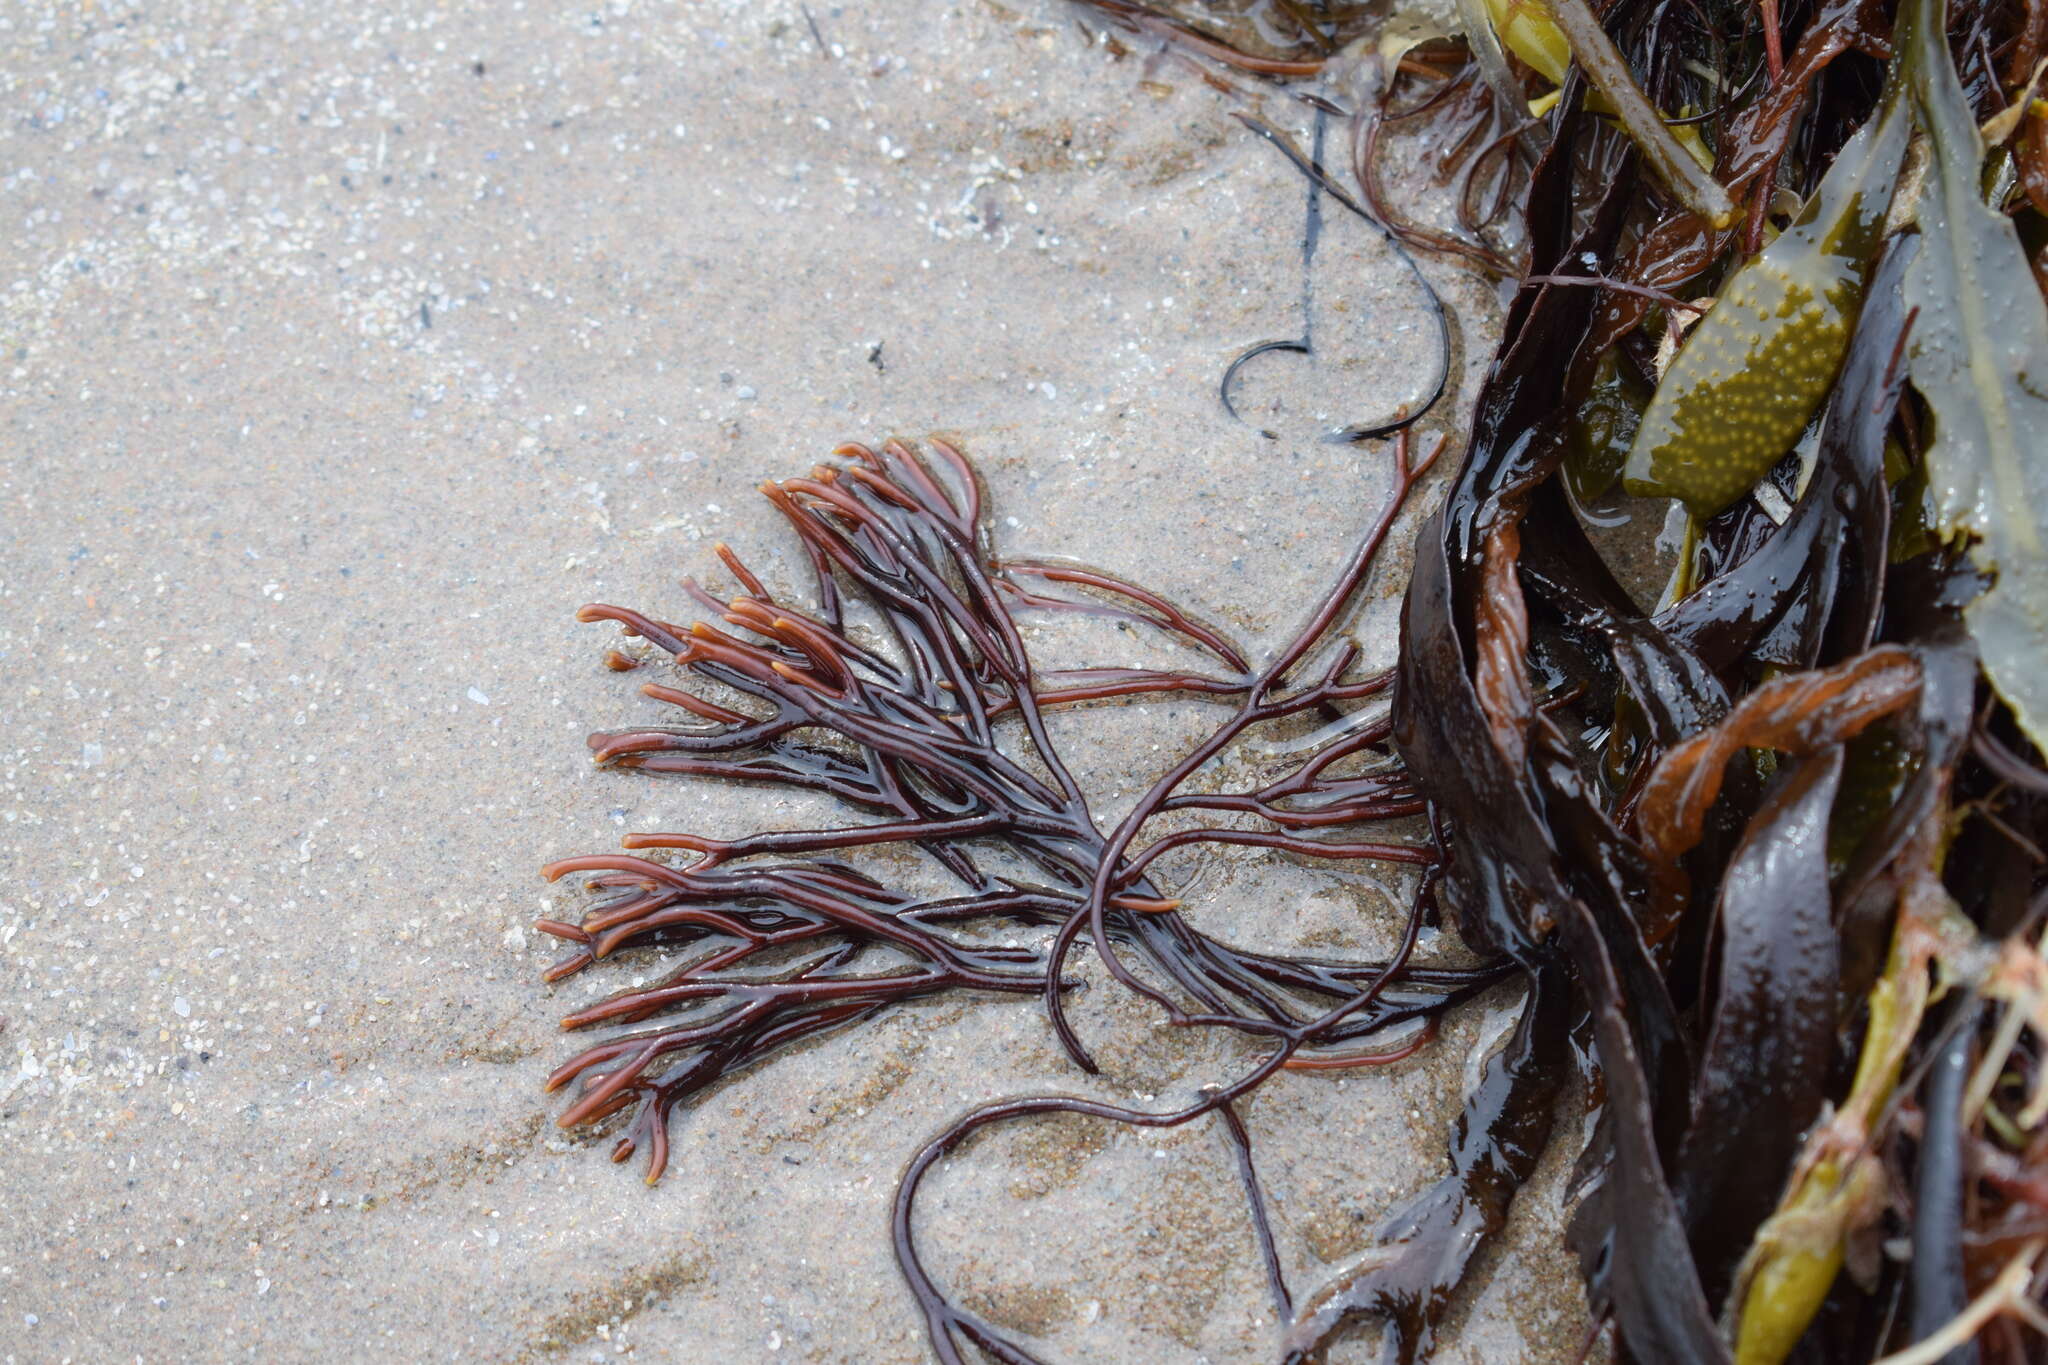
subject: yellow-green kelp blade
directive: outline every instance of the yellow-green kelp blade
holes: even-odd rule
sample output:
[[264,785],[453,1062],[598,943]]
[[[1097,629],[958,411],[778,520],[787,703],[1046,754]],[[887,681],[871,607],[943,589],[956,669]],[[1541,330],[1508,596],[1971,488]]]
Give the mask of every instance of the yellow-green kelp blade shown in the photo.
[[2048,308],[2034,283],[2013,222],[1981,199],[1982,144],[1945,42],[1943,0],[1921,0],[1904,6],[1897,43],[1899,66],[1930,142],[1932,165],[1915,215],[1924,239],[1904,283],[1906,302],[1917,311],[1909,344],[1909,377],[1934,414],[1933,436],[1926,452],[1930,521],[1940,534],[1972,536],[1972,560],[1995,577],[1994,585],[1965,612],[1987,674],[2034,744],[2048,750]]

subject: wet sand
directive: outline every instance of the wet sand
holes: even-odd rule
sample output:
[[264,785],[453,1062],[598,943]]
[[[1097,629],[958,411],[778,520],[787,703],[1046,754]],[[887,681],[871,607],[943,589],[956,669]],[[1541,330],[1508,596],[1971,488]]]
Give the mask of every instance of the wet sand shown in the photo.
[[[1237,349],[1301,331],[1303,181],[1230,115],[1253,106],[1306,136],[1302,105],[1226,94],[1144,47],[1118,61],[1059,4],[383,5],[371,20],[345,6],[192,1],[134,10],[29,3],[0,21],[0,794],[0,1360],[921,1361],[928,1348],[887,1249],[887,1207],[903,1160],[968,1104],[1053,1089],[1158,1106],[1243,1062],[1233,1044],[1175,1036],[1114,990],[1091,990],[1080,1016],[1108,1071],[1085,1088],[1030,1004],[944,997],[777,1059],[691,1108],[660,1187],[555,1126],[541,1079],[576,1047],[555,1021],[619,977],[542,986],[550,947],[527,926],[578,901],[535,874],[546,858],[610,848],[625,829],[790,826],[818,813],[774,795],[593,771],[582,735],[647,719],[651,705],[598,663],[613,634],[570,617],[594,598],[684,613],[678,581],[730,540],[774,583],[794,582],[795,548],[753,488],[850,440],[948,432],[979,462],[1007,551],[1066,554],[1148,583],[1273,648],[1388,487],[1384,450],[1317,443],[1319,426],[1379,416],[1426,388],[1433,343],[1412,283],[1370,232],[1333,219],[1306,285],[1326,346],[1247,371],[1244,409],[1277,440],[1222,414],[1215,382]],[[1059,1120],[996,1133],[932,1180],[921,1208],[933,1269],[1056,1361],[1270,1360],[1276,1333],[1224,1139],[1208,1124],[1149,1134]],[[1433,1178],[1488,1006],[1465,1009],[1422,1058],[1381,1072],[1283,1077],[1246,1106],[1297,1293],[1362,1244],[1386,1208]],[[1396,884],[1227,849],[1177,872],[1200,885],[1199,924],[1249,943],[1368,951],[1392,936]],[[1557,1234],[1560,1147],[1448,1327],[1441,1360],[1569,1360],[1585,1315]],[[1056,733],[1108,817],[1201,732],[1203,707],[1173,702],[1063,717]],[[1428,265],[1457,320],[1462,393],[1489,351],[1493,293],[1452,266]],[[1390,658],[1399,572],[1377,576],[1356,629],[1371,655]]]

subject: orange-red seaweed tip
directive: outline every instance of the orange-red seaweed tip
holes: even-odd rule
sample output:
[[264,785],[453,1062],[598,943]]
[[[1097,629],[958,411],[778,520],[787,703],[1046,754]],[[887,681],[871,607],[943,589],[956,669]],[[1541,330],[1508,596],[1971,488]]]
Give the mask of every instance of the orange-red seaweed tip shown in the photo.
[[1386,1065],[1412,1057],[1434,1040],[1438,1032],[1435,1018],[1430,1018],[1413,1038],[1402,1044],[1380,1051],[1295,1056],[1281,1063],[1284,1070],[1336,1070]]

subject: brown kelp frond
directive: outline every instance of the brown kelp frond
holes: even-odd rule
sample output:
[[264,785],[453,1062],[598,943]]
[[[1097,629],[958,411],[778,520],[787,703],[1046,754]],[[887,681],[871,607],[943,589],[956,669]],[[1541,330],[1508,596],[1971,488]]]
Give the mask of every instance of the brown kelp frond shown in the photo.
[[[1190,691],[1242,702],[1238,728],[1372,695],[1388,678],[1352,675],[1356,649],[1338,648],[1305,683],[1283,688],[1279,670],[1253,671],[1242,648],[1151,591],[1094,570],[1038,561],[999,562],[989,546],[973,471],[953,447],[933,441],[931,458],[896,442],[840,448],[842,463],[764,487],[801,542],[815,579],[805,604],[782,601],[725,546],[718,553],[743,591],[726,598],[692,582],[688,591],[715,620],[679,625],[613,605],[585,606],[581,620],[610,620],[671,656],[679,685],[647,683],[641,691],[697,723],[592,736],[599,762],[652,774],[723,778],[829,793],[861,818],[829,828],[714,837],[687,831],[627,834],[623,852],[564,859],[544,869],[550,879],[587,873],[593,898],[578,924],[543,919],[539,928],[574,945],[548,976],[569,978],[625,953],[660,955],[665,975],[570,1013],[565,1028],[623,1028],[557,1068],[549,1087],[577,1086],[561,1126],[593,1124],[635,1106],[614,1156],[646,1150],[651,1180],[663,1171],[670,1115],[689,1096],[789,1044],[915,998],[956,990],[1061,996],[1060,964],[1077,928],[1095,926],[1106,952],[1133,953],[1176,1018],[1226,1024],[1307,1046],[1347,1042],[1426,1017],[1498,978],[1498,968],[1459,971],[1271,957],[1213,942],[1179,920],[1179,902],[1147,879],[1150,860],[1193,842],[1247,843],[1314,857],[1428,863],[1428,849],[1394,840],[1295,833],[1394,818],[1418,809],[1398,775],[1332,776],[1329,766],[1361,745],[1356,737],[1313,757],[1253,799],[1277,829],[1184,829],[1126,858],[1128,839],[1173,793],[1166,786],[1114,845],[1099,832],[1042,724],[1045,704],[1147,692]],[[1141,625],[1213,659],[1221,676],[1110,668],[1035,674],[1012,612],[1098,612]],[[885,845],[917,850],[935,878],[884,881],[862,863],[860,851]],[[1401,438],[1397,495],[1356,562],[1347,598],[1415,478]],[[1060,926],[1054,946],[987,947],[997,925]],[[1332,604],[1287,661],[1301,658],[1336,618]],[[1063,1041],[1081,1051],[1055,1009]]]
[[1638,826],[1653,864],[1671,863],[1699,842],[1707,813],[1722,789],[1728,762],[1744,750],[1769,749],[1795,756],[1809,756],[1842,746],[1879,720],[1917,700],[1921,674],[1913,652],[1899,645],[1880,645],[1833,668],[1775,678],[1748,695],[1727,717],[1664,754],[1652,770],[1637,809]]
[[[1910,120],[1926,129],[1964,101],[1927,72],[1979,63],[1967,44],[1939,52],[1940,5],[1841,3],[1816,6],[1747,94],[1730,85],[1714,177],[1749,217],[1715,225],[1702,202],[1631,204],[1607,174],[1619,133],[1563,101],[1528,201],[1532,262],[1478,410],[1469,456],[1419,555],[1405,608],[1392,737],[1443,833],[1442,901],[1467,942],[1508,952],[1539,982],[1561,982],[1586,1014],[1598,1121],[1580,1158],[1572,1236],[1594,1308],[1630,1358],[1772,1365],[1787,1358],[1936,1360],[1972,1341],[1988,1361],[2034,1358],[2025,1299],[2043,1227],[2018,1172],[2048,1155],[2034,971],[2048,896],[2048,792],[2022,709],[1984,691],[1977,649],[1990,637],[2022,651],[1983,606],[1984,579],[1928,529],[1926,413],[1944,403],[1967,411],[1934,429],[1987,446],[2032,422],[2035,400],[1998,377],[1969,390],[1915,355],[1972,330],[2017,338],[2000,354],[2031,355],[2032,280],[2015,308],[1981,316],[1914,282],[1984,270],[1957,210],[1911,234],[1884,234]],[[1595,386],[1641,412],[1629,492],[1680,498],[1694,520],[1665,607],[1645,612],[1618,584],[1598,538],[1562,487],[1574,431]],[[1399,1230],[1313,1300],[1299,1330],[1306,1350],[1347,1317],[1382,1321],[1401,1360],[1427,1348],[1435,1242],[1408,1254]],[[1729,246],[1762,237],[1771,189],[1789,181],[1813,192],[1760,259],[1800,296],[1786,309],[1813,374],[1770,366],[1776,315],[1746,310],[1759,266],[1726,269]],[[1617,340],[1658,311],[1667,330],[1679,309],[1653,292],[1726,270],[1707,318],[1641,387],[1613,378],[1642,359]],[[1662,102],[1687,49],[1641,45],[1682,9],[1607,14],[1642,90]],[[1877,79],[1825,79],[1910,40],[1921,45],[1883,96]],[[2036,499],[2010,498],[1980,523],[2011,545],[2013,526],[2041,522]],[[2003,32],[1991,6],[1962,4],[1950,34]],[[1569,279],[1594,273],[1632,285],[1593,309]],[[1449,1187],[1414,1223],[1456,1225],[1465,1193]],[[1657,404],[1697,401],[1699,422],[1659,422]],[[1775,469],[1813,417],[1804,469]],[[1765,411],[1758,385],[1798,396],[1799,411]],[[1634,478],[1645,454],[1671,460],[1657,476]]]
[[1549,1137],[1557,1092],[1566,1079],[1563,1009],[1566,997],[1558,981],[1537,977],[1510,1033],[1484,1062],[1449,1141],[1451,1172],[1388,1215],[1377,1229],[1375,1243],[1342,1267],[1293,1321],[1285,1358],[1291,1362],[1317,1355],[1343,1326],[1362,1318],[1384,1323],[1382,1357],[1407,1362],[1426,1358],[1468,1259],[1504,1224],[1515,1190],[1529,1177]]

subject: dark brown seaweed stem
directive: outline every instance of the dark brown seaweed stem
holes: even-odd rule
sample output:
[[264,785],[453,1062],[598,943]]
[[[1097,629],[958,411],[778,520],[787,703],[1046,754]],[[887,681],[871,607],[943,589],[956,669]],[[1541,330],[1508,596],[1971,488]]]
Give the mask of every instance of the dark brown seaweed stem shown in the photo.
[[1426,805],[1399,768],[1387,771],[1332,776],[1329,768],[1385,742],[1391,733],[1391,722],[1382,717],[1323,747],[1306,762],[1254,792],[1233,793],[1174,794],[1161,803],[1161,811],[1199,809],[1254,814],[1283,830],[1300,830],[1422,813]]
[[1689,151],[1671,134],[1660,112],[1644,93],[1628,65],[1585,0],[1551,0],[1551,13],[1588,80],[1607,98],[1615,114],[1653,169],[1686,207],[1718,229],[1733,224],[1737,211],[1725,188],[1696,162]]
[[1304,1071],[1357,1069],[1389,1065],[1415,1056],[1436,1040],[1439,1030],[1438,1019],[1432,1017],[1426,1019],[1408,1040],[1379,1049],[1291,1057],[1284,1065],[1284,1069]]
[[[1051,945],[1047,982],[1057,981],[1078,934],[1085,928],[1105,966],[1121,984],[1166,1009],[1169,1019],[1183,1017],[1180,1007],[1167,993],[1137,977],[1119,961],[1110,944],[1107,906],[1119,876],[1119,865],[1136,836],[1186,780],[1254,725],[1319,702],[1338,683],[1334,670],[1289,699],[1268,699],[1306,653],[1318,646],[1365,581],[1383,541],[1415,485],[1426,475],[1448,442],[1440,436],[1420,463],[1410,463],[1408,430],[1404,427],[1393,437],[1394,485],[1374,522],[1306,624],[1256,676],[1236,715],[1219,727],[1154,784],[1108,838],[1084,906],[1069,919]],[[1047,1013],[1073,1061],[1092,1072],[1095,1065],[1066,1023],[1063,1002],[1056,985],[1045,991]]]
[[[1932,1336],[1965,1308],[1969,1297],[1963,1266],[1963,1201],[1967,1193],[1964,1168],[1962,1101],[1970,1065],[1978,1001],[1965,997],[1951,1010],[1952,1020],[1932,1058],[1925,1089],[1913,1208],[1913,1242],[1910,1335],[1915,1342]],[[1950,1365],[1969,1365],[1978,1355],[1973,1344],[1947,1356]]]
[[[1454,103],[1463,110],[1481,98],[1475,94],[1470,81],[1466,79],[1461,63],[1460,71],[1449,74],[1438,72],[1439,81],[1414,104],[1397,108],[1391,107],[1392,87],[1384,89],[1380,116],[1383,123],[1396,124],[1414,120]],[[1447,159],[1439,162],[1439,170],[1445,169],[1451,164]],[[1403,67],[1402,74],[1410,74]]]
[[977,1108],[952,1123],[913,1157],[898,1185],[892,1218],[892,1236],[898,1264],[923,1314],[930,1343],[942,1365],[970,1365],[960,1346],[963,1338],[1001,1361],[1020,1365],[1039,1365],[1039,1360],[1008,1341],[983,1319],[956,1305],[932,1279],[916,1249],[913,1215],[917,1192],[934,1165],[973,1134],[992,1125],[1042,1115],[1067,1113],[1149,1128],[1171,1128],[1205,1116],[1253,1091],[1281,1067],[1294,1048],[1287,1044],[1233,1082],[1207,1091],[1194,1103],[1167,1113],[1153,1113],[1080,1098],[1047,1096],[997,1102]]
[[2037,795],[2048,796],[2048,776],[2024,761],[1985,727],[1981,720],[1973,729],[1970,740],[1971,752],[2002,781]]
[[1524,283],[1549,284],[1577,287],[1592,287],[1641,297],[1690,314],[1699,314],[1705,312],[1706,304],[1685,301],[1667,291],[1656,287],[1596,276],[1530,275],[1524,277]]
[[[1540,125],[1538,120],[1528,119],[1512,122],[1469,159],[1459,174],[1457,182],[1458,220],[1466,231],[1476,236],[1503,218],[1511,205],[1525,136]],[[1475,190],[1487,184],[1490,179],[1495,188],[1492,203],[1482,212],[1475,204]],[[1498,172],[1492,169],[1499,162]]]
[[1160,855],[1192,844],[1205,843],[1271,848],[1302,855],[1334,860],[1365,859],[1399,863],[1424,864],[1434,860],[1431,850],[1422,846],[1347,840],[1315,840],[1281,832],[1220,828],[1199,828],[1177,831],[1158,840],[1125,862],[1117,882],[1142,876],[1145,868]]
[[[1356,797],[1345,800],[1334,799],[1311,807],[1281,807],[1262,794],[1233,794],[1185,795],[1173,797],[1162,805],[1162,810],[1201,809],[1254,814],[1285,830],[1299,830],[1418,815],[1426,810],[1426,802],[1404,791],[1400,797]],[[1360,781],[1359,786],[1375,785]]]
[[1258,75],[1293,78],[1315,76],[1325,65],[1323,59],[1296,60],[1261,57],[1244,52],[1179,18],[1131,0],[1081,0],[1088,6],[1112,18],[1128,30],[1152,33],[1195,53],[1239,70]]
[[1277,1313],[1282,1321],[1292,1317],[1292,1300],[1274,1239],[1263,1190],[1256,1171],[1249,1134],[1232,1104],[1224,1103],[1216,1108],[1232,1147],[1260,1253]]
[[[1237,673],[1247,674],[1251,671],[1238,646],[1211,627],[1202,624],[1156,593],[1102,572],[1077,566],[1011,558],[998,564],[997,586],[1014,594],[1019,602],[1028,606],[1111,615],[1147,624],[1180,636],[1214,656]],[[1100,602],[1059,598],[1031,592],[1015,581],[1020,576],[1086,587],[1134,602],[1144,611],[1114,607]]]
[[[702,855],[688,867],[692,871],[708,870],[721,863],[765,853],[788,853],[930,839],[965,838],[1022,825],[1026,816],[988,812],[954,819],[930,819],[864,826],[849,830],[768,832],[727,840],[681,833],[632,833],[622,837],[622,847],[629,849],[689,849]],[[1056,823],[1041,822],[1039,833],[1063,832]]]
[[1334,55],[1338,48],[1324,29],[1324,23],[1306,12],[1299,0],[1275,0],[1276,7],[1286,14],[1302,36],[1326,56]]
[[[1393,120],[1387,108],[1393,82],[1384,80],[1371,103],[1360,110],[1353,127],[1353,170],[1364,202],[1374,217],[1403,242],[1415,248],[1465,258],[1496,277],[1513,277],[1517,268],[1490,247],[1426,228],[1401,216],[1392,208],[1380,177],[1380,145],[1384,127]],[[1457,78],[1468,90],[1476,87],[1489,95],[1480,112],[1470,118],[1468,131],[1445,150],[1445,157],[1455,157],[1469,140],[1497,122],[1490,94],[1466,72]],[[1489,141],[1489,151],[1505,138],[1512,142],[1512,132]],[[1502,168],[1503,179],[1511,178],[1511,166]],[[1440,95],[1433,94],[1428,104],[1432,106]]]
[[[1401,948],[1385,964],[1357,970],[1371,974],[1364,987],[1321,1015],[1293,1026],[1272,1025],[1265,1031],[1279,1042],[1280,1048],[1231,1083],[1203,1088],[1202,1098],[1178,1110],[1156,1114],[1074,1097],[1046,1096],[1003,1101],[981,1107],[960,1118],[935,1137],[913,1158],[898,1185],[891,1230],[898,1263],[925,1317],[929,1340],[942,1363],[965,1365],[959,1342],[964,1338],[1002,1361],[1033,1362],[1037,1359],[1001,1336],[989,1323],[956,1305],[933,1281],[917,1250],[913,1214],[917,1192],[932,1165],[976,1132],[988,1126],[1046,1114],[1070,1113],[1143,1127],[1170,1129],[1213,1112],[1226,1111],[1227,1131],[1237,1149],[1250,1215],[1277,1302],[1292,1305],[1281,1273],[1262,1194],[1250,1158],[1249,1137],[1230,1106],[1291,1062],[1311,1040],[1329,1037],[1348,1016],[1371,1007],[1404,971],[1419,938],[1424,906],[1435,880],[1428,874],[1411,903]],[[1238,1019],[1190,1017],[1185,1023],[1239,1025]],[[1354,1056],[1343,1056],[1324,1065],[1364,1065]],[[1474,1148],[1493,1142],[1489,1134],[1476,1136]]]
[[[1133,696],[1172,693],[1204,694],[1226,696],[1241,693],[1248,684],[1247,678],[1221,679],[1204,675],[1160,670],[1100,668],[1052,671],[1044,675],[1044,683],[1058,682],[1066,685],[1050,686],[1041,684],[1035,691],[1040,707]],[[1013,705],[1006,700],[992,709],[992,714],[1001,715]]]
[[1784,70],[1783,43],[1780,20],[1778,0],[1757,0],[1757,7],[1762,24],[1766,53],[1766,68],[1770,79],[1774,84],[1782,78]]
[[[1377,999],[1394,979],[1407,969],[1420,938],[1427,906],[1431,903],[1439,873],[1433,864],[1419,882],[1405,918],[1402,940],[1391,957],[1373,975],[1365,990],[1354,1000],[1292,1034],[1285,1035],[1296,1047],[1282,1063],[1282,1067],[1343,1067],[1362,1064],[1357,1053],[1301,1055],[1299,1049],[1325,1036],[1329,1024]],[[1372,1056],[1374,1064],[1395,1060],[1394,1051],[1407,1055],[1434,1033],[1434,1015],[1425,1017],[1424,1039],[1411,1040],[1411,1044]]]

